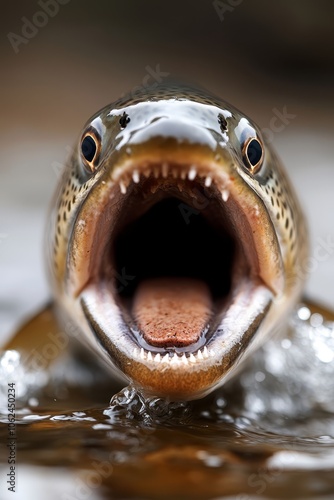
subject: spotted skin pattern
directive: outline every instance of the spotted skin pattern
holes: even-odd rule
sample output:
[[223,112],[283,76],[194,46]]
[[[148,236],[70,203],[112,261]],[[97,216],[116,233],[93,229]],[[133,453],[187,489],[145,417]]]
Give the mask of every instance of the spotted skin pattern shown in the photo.
[[[86,124],[66,165],[56,193],[50,216],[47,240],[49,271],[58,315],[68,319],[82,331],[82,339],[114,369],[153,393],[184,398],[202,397],[228,377],[239,364],[241,357],[257,348],[289,312],[300,296],[305,278],[303,265],[308,253],[307,231],[302,212],[284,169],[272,148],[262,137],[259,128],[237,109],[207,91],[167,84],[125,96],[96,113]],[[107,293],[103,288],[101,256],[105,255],[121,210],[131,206],[131,191],[146,185],[136,183],[133,169],[142,168],[141,175],[145,178],[145,163],[150,167],[160,169],[160,183],[166,180],[162,167],[171,168],[168,182],[176,184],[182,181],[173,176],[173,168],[186,168],[187,183],[194,181],[211,199],[218,198],[226,204],[226,211],[243,245],[248,245],[252,267],[239,283],[246,285],[229,295],[233,298],[221,322],[202,350],[178,357],[177,353],[155,356],[134,344],[117,304],[111,284]],[[82,140],[91,129],[100,137],[97,163],[87,168],[81,149]],[[254,138],[262,147],[261,168],[252,170],[245,162],[245,148]],[[103,261],[107,270],[114,264]],[[155,173],[147,173],[153,183]],[[108,303],[102,298],[111,295]]]
[[[50,216],[50,230],[47,234],[49,268],[53,270],[53,274],[57,281],[61,282],[64,276],[70,229],[73,225],[77,209],[96,182],[96,177],[87,180],[81,177],[79,172],[80,166],[80,154],[78,148],[69,159],[69,165],[65,167],[52,206],[56,207],[52,212]],[[155,102],[160,100],[177,99],[183,100],[184,99],[215,106],[217,105],[217,99],[209,96],[203,91],[196,89],[184,87],[180,89],[180,85],[162,85],[156,90],[144,90],[139,93],[121,98],[115,101],[112,106],[108,106],[108,109],[119,109],[126,108],[145,101]]]
[[[307,257],[308,239],[307,229],[303,215],[297,202],[297,198],[290,184],[288,184],[286,175],[280,168],[271,169],[262,180],[251,180],[251,184],[253,188],[263,200],[266,206],[275,227],[287,268],[289,269],[286,278],[292,288],[296,281],[300,279],[301,270]],[[276,165],[280,165],[277,160]]]
[[[276,157],[274,162],[266,161],[264,167],[265,174],[261,171],[259,175],[251,176],[242,171],[240,173],[246,181],[257,193],[264,203],[271,217],[282,246],[282,252],[290,272],[287,277],[293,284],[301,272],[296,269],[306,259],[307,245],[307,232],[305,222],[292,187],[288,181],[285,173],[280,167],[280,163]],[[88,179],[82,174],[79,145],[65,168],[56,195],[55,209],[51,216],[50,231],[48,235],[50,251],[50,266],[58,282],[63,280],[66,266],[66,257],[69,240],[78,208],[97,182],[103,171]],[[105,114],[107,110],[122,110],[126,112],[128,108],[144,102],[153,102],[166,101],[172,99],[203,104],[220,108],[222,112],[219,116],[227,118],[227,131],[231,134],[231,128],[237,125],[237,118],[240,114],[237,110],[220,99],[204,90],[173,84],[160,84],[158,88],[146,89],[121,98],[97,113],[93,118]],[[121,114],[119,113],[114,118],[115,124],[121,128],[119,124]],[[195,107],[192,111],[194,118],[204,110],[198,111]],[[256,131],[260,135],[258,128],[253,126]],[[275,169],[271,166],[275,162]],[[143,115],[143,120],[148,117]],[[274,154],[271,149],[270,155]]]

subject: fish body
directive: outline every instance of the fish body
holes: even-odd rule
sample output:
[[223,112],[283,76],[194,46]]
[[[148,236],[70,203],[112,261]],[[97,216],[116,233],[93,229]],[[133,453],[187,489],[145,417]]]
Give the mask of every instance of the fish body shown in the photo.
[[308,250],[306,225],[296,195],[276,154],[253,122],[232,106],[205,91],[171,85],[143,90],[104,107],[87,122],[67,163],[58,187],[49,220],[47,238],[49,274],[59,321],[112,369],[146,393],[178,399],[192,399],[203,397],[235,373],[239,363],[275,331],[299,299],[305,278],[302,265]]

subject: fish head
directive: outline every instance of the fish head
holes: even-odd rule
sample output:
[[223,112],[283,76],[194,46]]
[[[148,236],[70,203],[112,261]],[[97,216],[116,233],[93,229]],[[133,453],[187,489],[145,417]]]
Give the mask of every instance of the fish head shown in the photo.
[[299,297],[303,284],[302,263],[307,253],[307,236],[303,217],[297,199],[277,156],[254,123],[231,105],[205,92],[171,87],[140,91],[103,108],[88,121],[64,170],[50,218],[48,237],[50,276],[60,314],[66,315],[80,330],[78,337],[120,374],[146,393],[177,399],[192,399],[203,397],[235,373],[241,361],[263,342],[278,326]]

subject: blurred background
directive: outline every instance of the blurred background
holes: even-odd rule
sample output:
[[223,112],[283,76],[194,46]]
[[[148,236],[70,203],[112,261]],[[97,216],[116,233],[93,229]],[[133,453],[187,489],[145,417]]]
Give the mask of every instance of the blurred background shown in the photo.
[[334,3],[327,0],[279,0],[275,2],[260,0],[171,0],[167,2],[131,0],[106,1],[62,0],[19,0],[3,5],[0,21],[1,39],[1,90],[0,243],[0,336],[5,336],[25,317],[46,302],[50,294],[45,276],[43,252],[43,235],[49,203],[67,153],[75,142],[84,123],[95,111],[144,82],[167,76],[201,84],[233,104],[255,120],[273,142],[297,189],[309,221],[312,246],[308,294],[334,307],[334,171],[333,167],[334,49]]

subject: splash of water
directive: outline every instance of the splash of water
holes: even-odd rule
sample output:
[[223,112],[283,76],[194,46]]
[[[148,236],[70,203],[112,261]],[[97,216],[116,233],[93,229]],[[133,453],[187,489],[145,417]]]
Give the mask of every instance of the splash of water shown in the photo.
[[172,424],[176,422],[186,424],[191,415],[191,406],[186,402],[173,402],[162,398],[152,397],[148,397],[144,395],[134,387],[130,385],[112,397],[109,407],[103,414],[107,415],[114,421],[126,419],[139,421],[143,424],[149,426],[159,424],[164,424],[168,423]]

